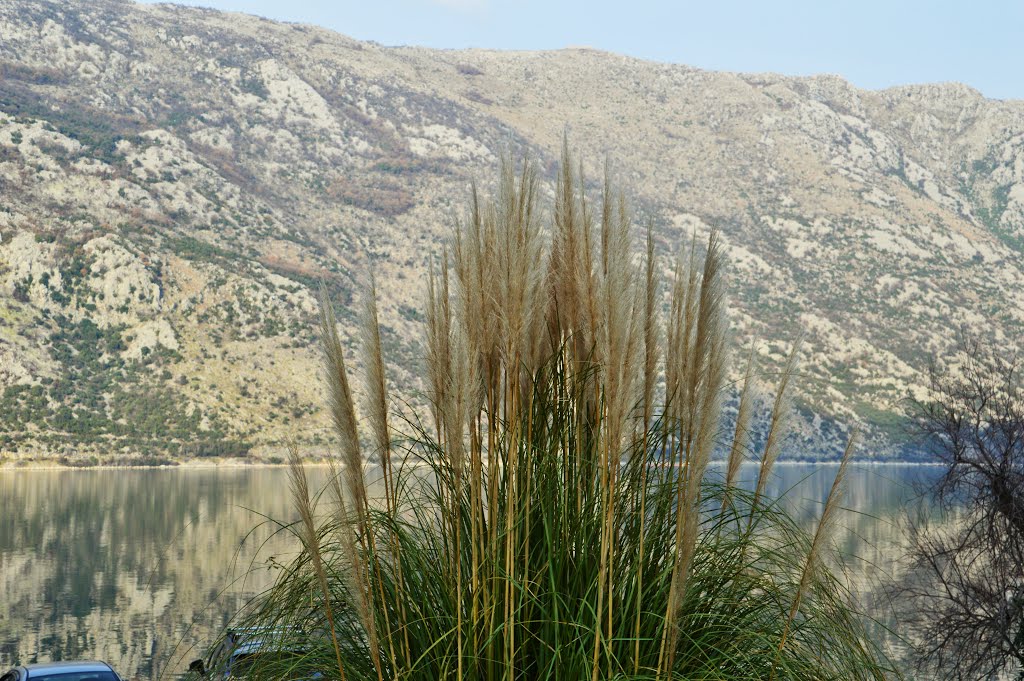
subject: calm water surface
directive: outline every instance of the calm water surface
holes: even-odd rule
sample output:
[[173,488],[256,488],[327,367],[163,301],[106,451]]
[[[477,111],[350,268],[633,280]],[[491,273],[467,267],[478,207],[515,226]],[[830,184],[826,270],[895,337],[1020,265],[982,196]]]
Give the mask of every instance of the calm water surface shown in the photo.
[[[83,471],[0,471],[0,670],[14,663],[76,658],[105,658],[126,678],[152,679],[169,677],[181,671],[247,601],[272,583],[274,562],[286,562],[298,550],[295,540],[265,519],[294,520],[285,468],[235,468],[225,469],[97,470]],[[846,507],[838,540],[852,581],[870,607],[885,611],[877,592],[902,544],[896,519],[914,496],[912,484],[936,475],[939,469],[913,466],[869,466],[850,471]],[[801,519],[813,524],[831,484],[836,466],[778,465],[771,492],[774,496],[787,490],[786,503]],[[325,470],[311,471],[311,484],[323,483]],[[748,478],[756,473],[753,467],[743,470]]]

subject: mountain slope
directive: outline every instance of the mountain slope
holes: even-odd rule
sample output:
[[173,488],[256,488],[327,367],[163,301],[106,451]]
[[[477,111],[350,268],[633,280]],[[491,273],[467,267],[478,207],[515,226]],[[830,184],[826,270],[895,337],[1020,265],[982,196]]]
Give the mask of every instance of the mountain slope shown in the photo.
[[898,401],[921,386],[928,357],[947,351],[962,325],[1010,347],[1019,347],[1024,319],[1024,103],[991,101],[960,85],[909,86],[876,92],[858,90],[836,77],[793,78],[708,72],[585,50],[532,53],[384,48],[317,28],[197,9],[106,0],[63,2],[0,0],[0,450],[10,458],[65,457],[70,463],[252,454],[273,457],[291,436],[315,448],[326,439],[312,334],[316,284],[323,279],[348,322],[365,273],[372,269],[381,287],[386,349],[399,368],[390,379],[415,400],[420,310],[425,271],[474,178],[487,182],[503,149],[532,154],[550,174],[564,133],[580,148],[590,177],[600,178],[604,158],[631,198],[638,225],[651,220],[665,260],[695,230],[721,229],[730,253],[738,340],[761,339],[767,381],[797,335],[804,333],[802,453],[827,452],[841,434],[835,423],[864,419],[880,455],[899,433]]

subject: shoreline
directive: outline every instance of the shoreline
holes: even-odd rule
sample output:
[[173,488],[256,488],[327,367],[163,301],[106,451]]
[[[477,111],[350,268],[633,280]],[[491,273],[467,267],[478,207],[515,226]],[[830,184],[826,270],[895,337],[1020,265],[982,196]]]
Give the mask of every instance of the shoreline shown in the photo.
[[[212,462],[187,460],[168,464],[147,465],[143,464],[102,464],[77,466],[57,463],[47,461],[23,463],[7,462],[0,464],[0,473],[11,471],[86,471],[109,470],[205,470],[228,469],[265,468],[288,468],[288,463],[252,462]],[[314,462],[303,462],[305,466],[316,467],[327,467],[328,463],[312,461]]]
[[[0,473],[22,471],[79,471],[116,470],[184,470],[257,469],[287,468],[290,464],[258,461],[218,461],[187,460],[168,464],[147,465],[139,464],[119,464],[79,466],[69,465],[46,461],[20,463],[8,461],[0,464]],[[854,460],[850,461],[852,467],[885,467],[889,466],[940,467],[944,464],[937,462],[891,460]],[[809,461],[780,459],[775,462],[774,466],[838,466],[840,462],[836,460]],[[331,464],[324,461],[307,461],[302,463],[308,467],[327,467]],[[720,466],[726,463],[725,459],[709,461],[709,466]],[[741,466],[755,466],[760,465],[758,461],[744,461]],[[344,465],[339,462],[334,464],[343,470]],[[365,468],[376,468],[376,463]],[[424,464],[416,465],[408,464],[415,468]]]

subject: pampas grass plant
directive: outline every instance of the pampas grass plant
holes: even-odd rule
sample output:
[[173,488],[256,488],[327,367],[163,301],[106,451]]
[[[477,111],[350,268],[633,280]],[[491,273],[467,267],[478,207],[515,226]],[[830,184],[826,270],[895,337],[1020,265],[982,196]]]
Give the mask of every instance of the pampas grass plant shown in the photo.
[[[829,568],[829,532],[838,511],[846,455],[816,532],[809,536],[764,493],[784,436],[797,348],[782,372],[763,451],[749,452],[755,371],[752,352],[743,376],[736,426],[726,436],[721,419],[730,362],[722,245],[717,235],[687,244],[663,287],[653,237],[636,249],[624,197],[607,181],[598,205],[592,204],[566,147],[549,222],[544,222],[535,167],[504,160],[493,200],[473,188],[469,210],[428,279],[424,380],[429,416],[393,409],[387,385],[372,284],[362,316],[363,403],[357,405],[330,301],[322,299],[321,333],[330,412],[337,434],[339,471],[332,469],[333,508],[316,508],[298,460],[291,465],[303,552],[248,616],[250,626],[306,631],[309,648],[286,668],[256,664],[254,676],[383,679],[881,679],[890,675],[849,604],[848,594]],[[738,486],[739,464],[755,455],[761,464],[753,493]],[[707,471],[716,448],[729,456],[724,483]],[[371,499],[367,474],[382,478],[383,492]],[[368,469],[367,442],[380,468]]]

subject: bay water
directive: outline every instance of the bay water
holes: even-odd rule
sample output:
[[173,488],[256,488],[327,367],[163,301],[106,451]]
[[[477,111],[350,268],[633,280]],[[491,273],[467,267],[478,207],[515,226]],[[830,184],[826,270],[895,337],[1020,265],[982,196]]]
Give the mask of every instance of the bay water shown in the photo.
[[[16,663],[83,658],[105,659],[126,679],[172,678],[185,669],[231,620],[232,615],[274,582],[276,564],[287,563],[298,551],[298,541],[283,527],[296,518],[289,491],[287,468],[277,467],[183,468],[158,469],[0,470],[0,671]],[[903,545],[900,517],[915,500],[915,487],[935,477],[939,469],[913,465],[854,465],[847,478],[846,512],[842,514],[837,539],[851,586],[883,622],[888,611],[882,592]],[[836,465],[781,464],[776,467],[769,495],[784,495],[784,504],[812,528],[836,473]],[[311,484],[315,489],[326,481],[326,468],[310,469]],[[752,480],[756,467],[744,467],[743,477]]]

